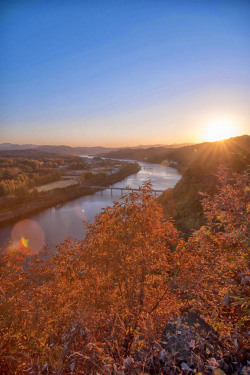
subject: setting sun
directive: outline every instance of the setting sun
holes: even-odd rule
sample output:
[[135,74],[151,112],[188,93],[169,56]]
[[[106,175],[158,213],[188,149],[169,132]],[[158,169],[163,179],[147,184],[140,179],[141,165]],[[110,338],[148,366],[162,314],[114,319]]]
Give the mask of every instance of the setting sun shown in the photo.
[[235,123],[231,120],[221,119],[217,119],[213,121],[212,121],[208,124],[207,125],[204,132],[204,137],[206,141],[210,141],[210,142],[222,140],[235,136],[237,132],[236,133],[236,128]]

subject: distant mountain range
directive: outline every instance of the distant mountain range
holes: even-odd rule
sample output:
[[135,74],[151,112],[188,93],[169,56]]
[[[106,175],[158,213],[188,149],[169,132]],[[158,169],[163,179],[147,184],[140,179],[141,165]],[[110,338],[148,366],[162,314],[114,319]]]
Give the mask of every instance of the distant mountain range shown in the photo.
[[162,147],[169,148],[178,148],[182,147],[193,144],[191,143],[182,143],[178,144],[176,143],[174,144],[169,144],[171,145],[166,144],[162,144],[148,145],[141,145],[130,147],[128,146],[120,148],[119,149],[137,149],[154,148],[158,148]]
[[63,154],[66,155],[82,155],[80,154],[96,155],[101,153],[108,152],[116,150],[117,149],[112,148],[100,147],[72,147],[64,145],[44,145],[24,144],[23,144],[2,143],[1,145],[0,143],[0,151],[13,151],[18,150],[16,151],[25,150],[35,150],[40,152],[41,151],[49,153]]
[[23,145],[17,144],[7,143],[4,143],[0,144],[0,150],[20,150],[33,149],[37,147],[36,145],[30,144],[21,144]]
[[[116,151],[121,148],[98,147],[74,147],[63,145],[42,145],[26,144],[22,144],[2,143],[0,146],[0,151],[25,150],[31,150],[31,149],[44,152],[60,154],[69,155],[96,155],[108,153],[112,151]],[[135,149],[156,148],[160,147],[177,148],[182,147],[188,144],[174,144],[172,145],[168,145],[164,146],[160,145],[141,145],[130,148]]]

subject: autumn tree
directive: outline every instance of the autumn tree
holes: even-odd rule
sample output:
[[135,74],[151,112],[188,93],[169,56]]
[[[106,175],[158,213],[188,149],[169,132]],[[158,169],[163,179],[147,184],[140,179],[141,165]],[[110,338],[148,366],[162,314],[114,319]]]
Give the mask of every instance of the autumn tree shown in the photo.
[[87,234],[83,246],[83,262],[86,267],[86,271],[90,276],[95,286],[92,290],[92,297],[96,309],[118,315],[122,321],[127,332],[132,332],[137,329],[143,317],[154,312],[160,313],[165,302],[164,310],[171,294],[169,289],[168,280],[171,271],[169,267],[168,258],[172,248],[177,240],[177,232],[172,223],[164,222],[161,208],[152,194],[152,187],[148,182],[139,191],[125,196],[123,200],[114,203],[113,207],[108,207],[100,214],[96,218],[94,223],[88,226]]
[[[58,247],[58,252],[51,258],[47,260],[31,254],[27,257],[22,253],[4,253],[1,259],[2,302],[0,311],[3,318],[0,331],[4,338],[1,353],[5,358],[16,352],[26,352],[26,360],[15,355],[20,362],[16,368],[22,368],[23,362],[33,363],[39,359],[44,363],[50,363],[55,367],[63,369],[67,367],[67,359],[75,351],[80,350],[86,357],[81,369],[97,368],[93,363],[93,357],[96,364],[109,355],[113,356],[113,360],[121,361],[131,350],[136,333],[142,331],[146,319],[158,316],[159,325],[169,317],[176,306],[168,282],[171,272],[168,261],[169,255],[177,240],[177,232],[171,222],[164,222],[161,209],[152,193],[152,187],[148,182],[137,192],[124,196],[122,200],[103,210],[89,226],[84,241],[66,241]],[[70,341],[66,339],[75,325],[89,332],[88,338]],[[99,351],[93,350],[94,342]]]
[[202,204],[206,220],[206,225],[202,227],[191,236],[187,242],[180,242],[174,254],[175,264],[179,264],[173,275],[172,282],[185,308],[196,310],[204,315],[209,322],[218,330],[225,334],[232,334],[244,341],[248,323],[249,295],[249,197],[248,177],[247,173],[239,174],[230,172],[227,168],[221,167],[218,173],[218,181],[217,192],[213,197],[203,194]]

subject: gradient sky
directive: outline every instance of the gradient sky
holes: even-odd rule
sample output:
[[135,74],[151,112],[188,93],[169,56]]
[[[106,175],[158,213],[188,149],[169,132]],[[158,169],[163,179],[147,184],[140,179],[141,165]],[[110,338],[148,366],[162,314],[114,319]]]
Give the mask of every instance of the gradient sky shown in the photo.
[[163,144],[205,141],[205,129],[212,124],[228,121],[237,127],[234,135],[249,134],[250,96],[250,1],[234,0],[122,0],[102,0],[20,1],[2,0],[0,7],[0,46],[1,50],[0,67],[0,142],[47,144],[64,144],[76,146],[119,146],[145,144]]

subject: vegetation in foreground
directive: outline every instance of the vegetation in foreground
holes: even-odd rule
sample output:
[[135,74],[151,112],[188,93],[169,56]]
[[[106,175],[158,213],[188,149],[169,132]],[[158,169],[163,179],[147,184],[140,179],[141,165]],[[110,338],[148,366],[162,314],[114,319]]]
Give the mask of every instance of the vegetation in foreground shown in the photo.
[[[179,368],[178,353],[164,351],[165,359],[160,358],[165,367],[153,366],[158,352],[164,326],[169,319],[190,311],[198,313],[220,334],[220,355],[225,357],[229,353],[240,356],[246,348],[247,342],[249,269],[247,255],[249,236],[247,229],[249,213],[247,174],[231,174],[223,168],[219,173],[219,187],[213,199],[205,195],[202,203],[207,223],[185,241],[181,237],[171,221],[164,221],[162,209],[153,196],[150,184],[145,184],[140,191],[126,196],[123,201],[116,202],[113,207],[107,207],[88,228],[86,239],[82,241],[66,241],[58,246],[58,251],[49,257],[47,253],[35,254],[25,248],[18,252],[2,252],[0,259],[1,294],[0,317],[0,367],[3,374],[125,374],[172,374],[194,372]],[[195,371],[205,373],[206,361],[198,361]],[[190,348],[190,355],[199,356],[195,348],[196,340]]]

